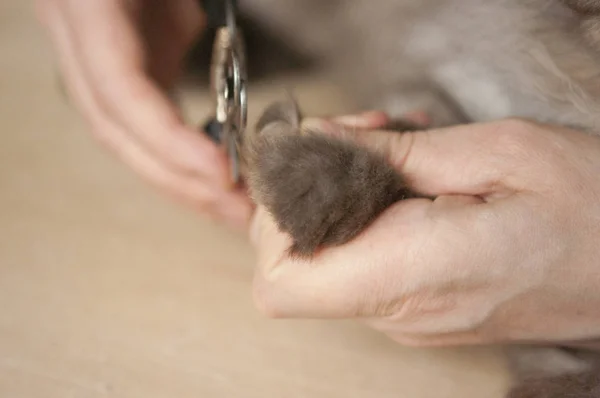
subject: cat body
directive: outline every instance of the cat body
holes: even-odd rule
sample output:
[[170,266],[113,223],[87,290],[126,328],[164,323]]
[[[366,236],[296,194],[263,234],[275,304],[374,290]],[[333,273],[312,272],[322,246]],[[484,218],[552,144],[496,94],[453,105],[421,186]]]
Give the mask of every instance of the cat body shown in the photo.
[[[600,2],[590,0],[239,0],[241,10],[297,50],[318,60],[355,102],[356,109],[380,109],[397,118],[413,110],[427,111],[436,127],[468,122],[480,122],[511,117],[520,117],[583,129],[591,134],[600,134],[600,36],[597,19]],[[397,175],[384,180],[370,176],[363,181],[379,181],[379,185],[355,184],[374,168],[380,171],[377,177],[389,176],[389,169],[375,153],[365,154],[366,150],[330,139],[326,140],[299,130],[299,112],[283,102],[268,110],[259,123],[256,135],[249,142],[249,185],[256,198],[273,212],[281,228],[291,233],[298,254],[309,255],[320,244],[340,244],[356,235],[388,204],[381,195],[397,200],[410,195]],[[519,347],[508,350],[521,381],[510,393],[511,398],[571,397],[575,398],[600,397],[600,370],[595,357],[556,347]],[[348,203],[349,192],[364,199],[359,211],[353,205],[328,211],[314,203]],[[343,233],[336,234],[331,230],[344,224]],[[288,176],[286,184],[277,178],[282,172]],[[307,236],[318,236],[320,240],[309,242]],[[313,225],[306,224],[307,219],[318,220]],[[330,159],[343,159],[336,164]]]
[[584,17],[558,0],[342,0],[333,1],[241,0],[241,7],[301,51],[317,56],[322,63],[358,103],[357,107],[382,109],[396,116],[415,108],[431,109],[438,126],[463,121],[485,121],[508,117],[525,117],[541,121],[592,128],[600,128],[600,53],[594,49],[594,40],[588,37]]

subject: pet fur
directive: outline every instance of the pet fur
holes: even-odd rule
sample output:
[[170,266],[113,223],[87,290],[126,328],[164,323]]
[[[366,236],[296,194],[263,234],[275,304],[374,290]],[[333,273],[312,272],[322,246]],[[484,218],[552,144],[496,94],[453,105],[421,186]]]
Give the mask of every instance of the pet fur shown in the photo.
[[358,146],[347,140],[328,137],[316,131],[300,130],[301,114],[294,99],[275,103],[266,109],[246,143],[244,154],[248,172],[247,179],[251,194],[256,202],[263,204],[274,216],[280,229],[290,234],[293,240],[289,255],[300,257],[310,257],[320,248],[343,244],[355,237],[381,213],[394,202],[413,196],[406,183],[381,154]]

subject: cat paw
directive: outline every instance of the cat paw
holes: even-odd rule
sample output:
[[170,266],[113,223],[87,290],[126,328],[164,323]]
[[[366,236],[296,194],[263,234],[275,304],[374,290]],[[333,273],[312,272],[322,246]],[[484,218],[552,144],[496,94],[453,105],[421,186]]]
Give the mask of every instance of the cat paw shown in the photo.
[[299,113],[288,104],[280,103],[268,109],[259,123],[251,147],[251,165],[248,177],[248,183],[252,196],[272,214],[280,230],[289,234],[293,242],[289,250],[290,255],[301,257],[311,257],[319,248],[339,245],[347,242],[359,235],[374,219],[393,203],[410,196],[406,183],[381,155],[343,139],[323,135],[318,132],[299,131]]

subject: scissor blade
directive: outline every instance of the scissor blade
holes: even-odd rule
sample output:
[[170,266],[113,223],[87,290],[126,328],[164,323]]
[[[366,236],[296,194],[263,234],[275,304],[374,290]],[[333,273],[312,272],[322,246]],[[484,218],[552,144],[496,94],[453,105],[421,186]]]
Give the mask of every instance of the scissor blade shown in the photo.
[[225,4],[225,11],[226,25],[230,32],[230,33],[234,38],[237,33],[237,27],[235,17],[234,8],[232,3],[231,0],[224,0]]

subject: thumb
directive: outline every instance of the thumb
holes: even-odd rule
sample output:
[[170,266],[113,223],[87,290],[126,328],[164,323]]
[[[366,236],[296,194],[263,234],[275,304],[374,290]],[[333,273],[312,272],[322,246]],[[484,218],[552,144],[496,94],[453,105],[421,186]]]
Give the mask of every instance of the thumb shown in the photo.
[[444,128],[399,133],[394,131],[357,129],[323,120],[307,119],[304,128],[344,139],[349,139],[359,144],[383,154],[398,171],[407,179],[412,189],[422,194],[435,196],[460,194],[465,195],[484,195],[498,189],[503,179],[515,166],[509,160],[509,148],[505,145],[507,136],[518,136],[518,130],[524,127],[519,125],[525,122],[502,121],[460,125]]

